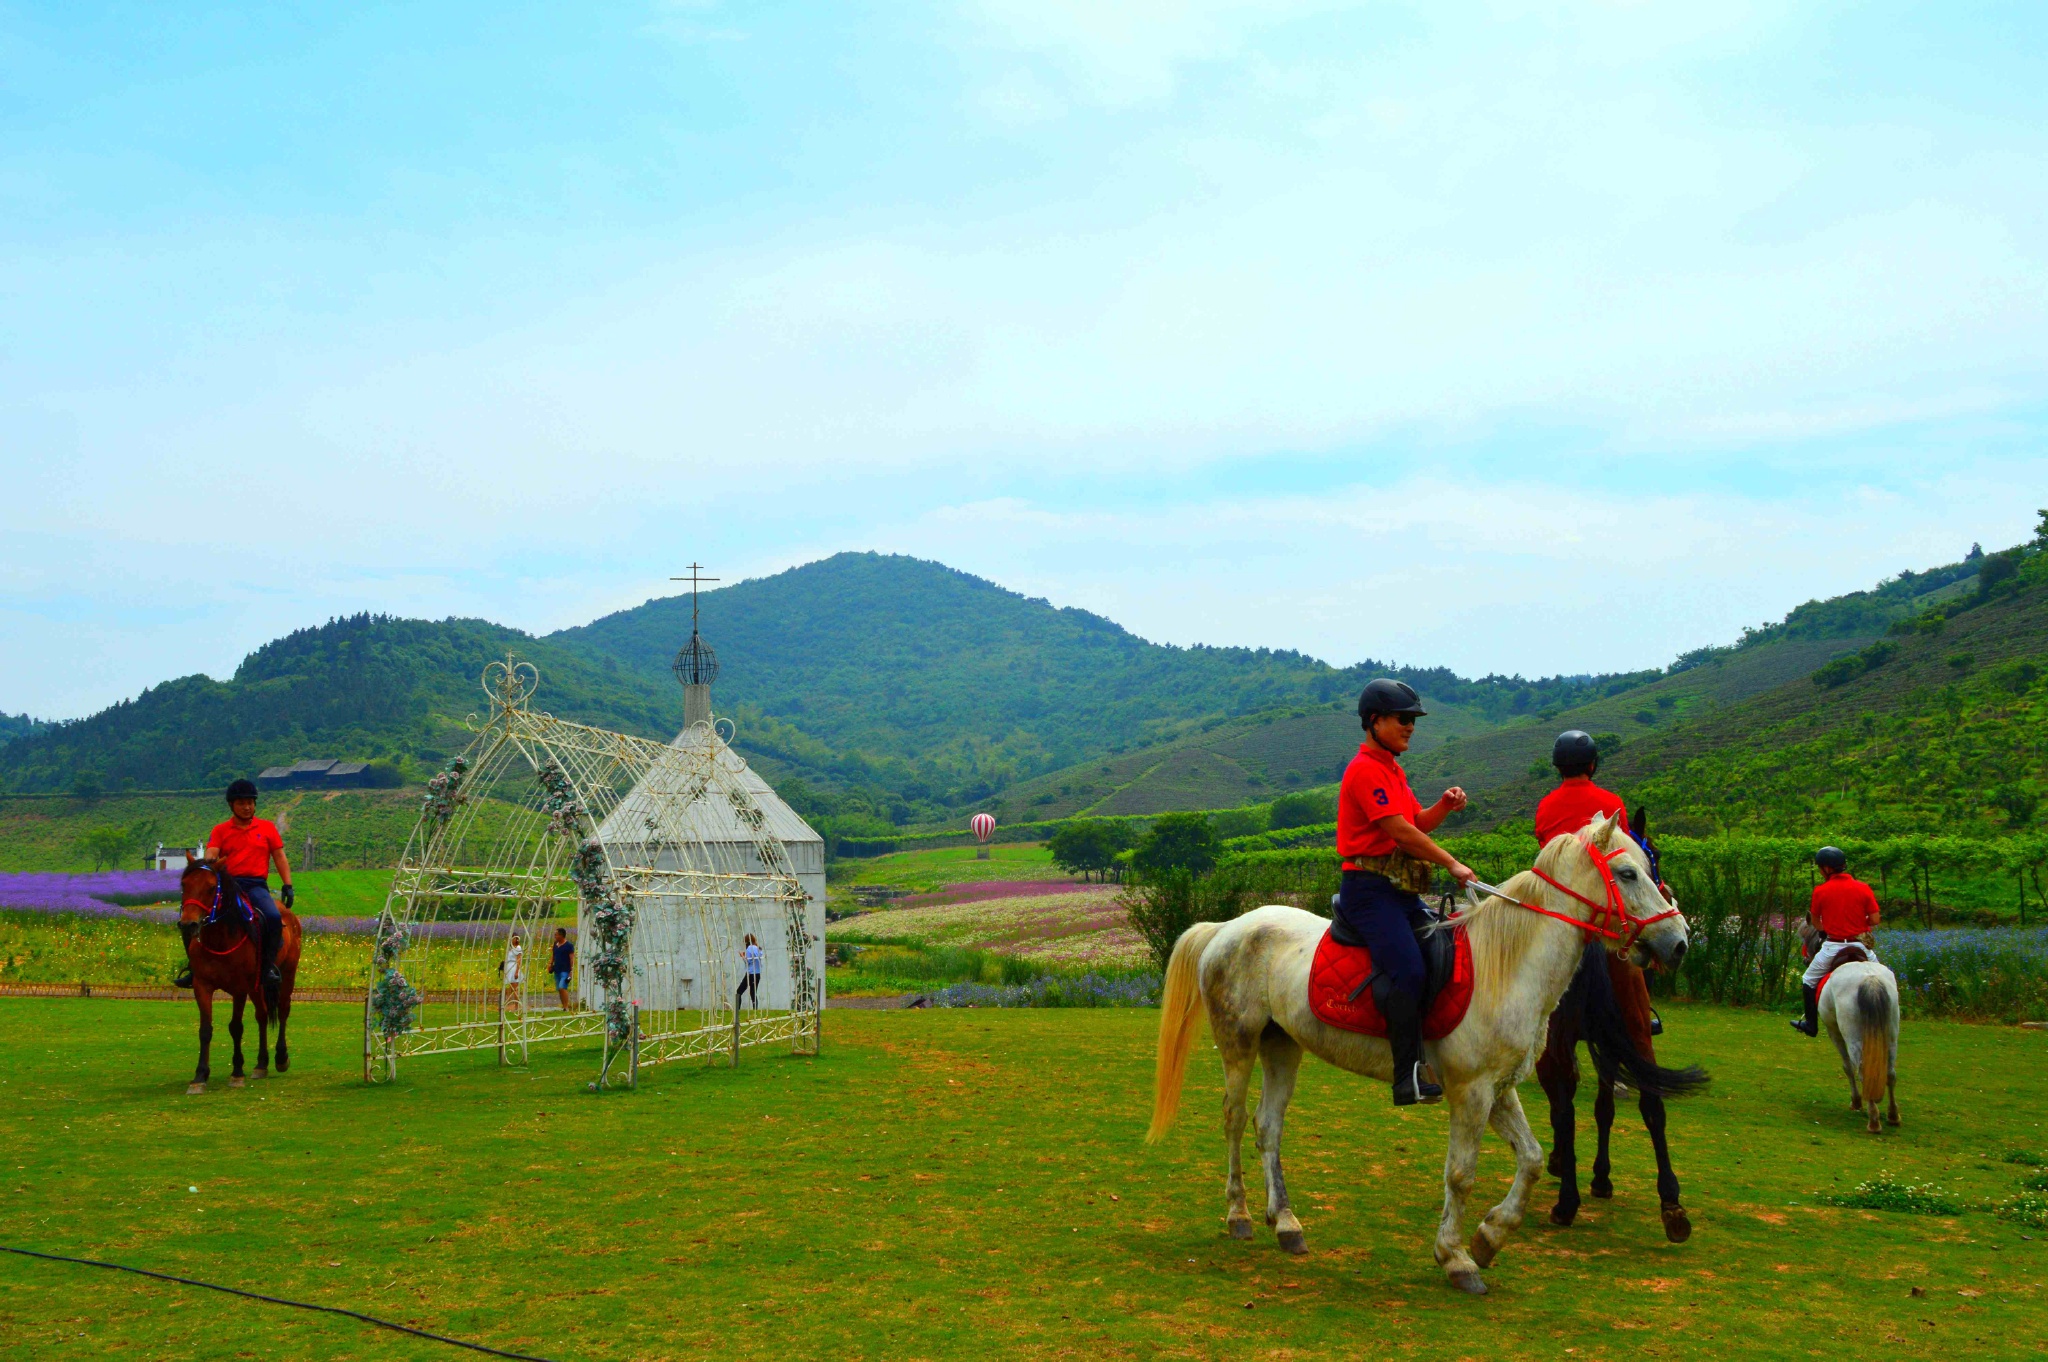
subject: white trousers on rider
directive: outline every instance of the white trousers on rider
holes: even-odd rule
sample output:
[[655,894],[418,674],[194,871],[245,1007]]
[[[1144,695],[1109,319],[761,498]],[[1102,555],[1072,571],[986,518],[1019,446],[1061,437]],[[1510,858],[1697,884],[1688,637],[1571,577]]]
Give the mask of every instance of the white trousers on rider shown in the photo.
[[[1809,987],[1818,985],[1831,969],[1836,956],[1847,946],[1862,944],[1854,941],[1825,940],[1813,957],[1802,977],[1802,984]],[[1872,961],[1877,959],[1875,951],[1869,947],[1863,946]]]

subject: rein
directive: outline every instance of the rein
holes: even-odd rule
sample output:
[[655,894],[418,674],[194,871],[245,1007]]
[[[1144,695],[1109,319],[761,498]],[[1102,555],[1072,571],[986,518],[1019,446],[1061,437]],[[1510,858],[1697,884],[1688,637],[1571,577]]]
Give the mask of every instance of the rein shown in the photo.
[[216,949],[206,942],[203,935],[205,928],[216,923],[223,905],[224,893],[224,880],[217,873],[213,898],[210,904],[198,899],[184,898],[180,907],[204,908],[207,914],[197,925],[198,929],[194,934],[202,950],[216,956],[225,956],[235,953],[243,945],[253,940],[247,919],[249,914],[245,904],[243,938],[222,949]]
[[1676,906],[1647,917],[1638,917],[1630,912],[1611,869],[1612,862],[1626,852],[1626,846],[1604,854],[1581,835],[1576,840],[1597,869],[1603,882],[1605,902],[1596,902],[1541,870],[1533,867],[1531,872],[1548,885],[1593,910],[1593,917],[1589,920],[1518,899],[1491,886],[1479,886],[1498,897],[1534,913],[1568,923],[1588,934],[1588,939],[1598,938],[1617,943],[1625,950],[1632,946],[1646,926],[1680,914]]

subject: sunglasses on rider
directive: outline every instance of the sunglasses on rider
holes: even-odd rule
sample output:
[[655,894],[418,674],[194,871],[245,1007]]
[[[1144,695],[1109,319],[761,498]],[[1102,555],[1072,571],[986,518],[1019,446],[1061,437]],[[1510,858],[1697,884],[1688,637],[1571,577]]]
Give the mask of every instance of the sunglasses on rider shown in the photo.
[[1420,715],[1413,713],[1399,713],[1392,716],[1400,726],[1414,727]]

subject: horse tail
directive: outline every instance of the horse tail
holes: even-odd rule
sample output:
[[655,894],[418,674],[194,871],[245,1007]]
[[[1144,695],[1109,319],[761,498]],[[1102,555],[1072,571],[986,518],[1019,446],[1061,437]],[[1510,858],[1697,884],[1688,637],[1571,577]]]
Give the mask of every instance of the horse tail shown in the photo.
[[1873,974],[1858,985],[1856,1001],[1862,1050],[1860,1071],[1862,1095],[1865,1103],[1874,1111],[1876,1103],[1884,1097],[1889,1075],[1889,1050],[1894,1001],[1882,980]]
[[1711,1076],[1696,1064],[1678,1070],[1658,1065],[1651,1056],[1639,1050],[1608,972],[1605,946],[1596,941],[1588,946],[1579,970],[1567,992],[1567,1004],[1576,996],[1580,1010],[1581,1032],[1597,1072],[1606,1077],[1624,1076],[1629,1086],[1645,1096],[1680,1098],[1706,1088]]
[[1177,1116],[1185,1070],[1194,1039],[1196,1023],[1204,1010],[1198,976],[1200,957],[1223,924],[1206,922],[1193,924],[1178,938],[1169,959],[1164,981],[1156,1065],[1154,1108],[1146,1139],[1149,1144],[1162,1140]]

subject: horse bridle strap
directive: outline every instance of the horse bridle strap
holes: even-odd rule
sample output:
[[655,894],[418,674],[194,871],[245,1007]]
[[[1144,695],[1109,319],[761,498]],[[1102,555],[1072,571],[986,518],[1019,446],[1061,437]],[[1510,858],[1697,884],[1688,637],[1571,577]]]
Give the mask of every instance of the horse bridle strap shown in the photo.
[[[1630,912],[1611,869],[1611,863],[1626,852],[1626,846],[1603,854],[1582,835],[1574,839],[1587,854],[1602,878],[1606,902],[1596,902],[1538,868],[1532,868],[1532,873],[1547,884],[1592,909],[1595,916],[1590,921],[1521,900],[1508,898],[1519,906],[1538,914],[1569,923],[1594,937],[1631,946],[1645,927],[1680,913],[1675,906],[1648,917],[1637,917]],[[1605,925],[1609,920],[1617,925],[1611,927]]]
[[[214,923],[226,897],[223,878],[217,875],[212,903],[197,899],[184,898],[181,905],[204,909],[207,915],[197,924],[200,930]],[[223,949],[217,949],[207,944],[202,935],[199,939],[201,948],[214,955],[229,955],[240,949],[244,942],[250,939],[248,928],[253,924],[248,920],[254,915],[244,903],[244,938]]]

